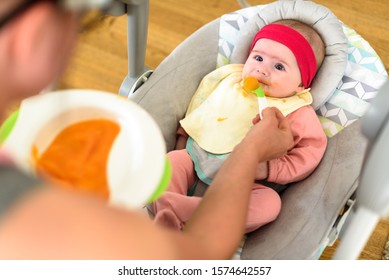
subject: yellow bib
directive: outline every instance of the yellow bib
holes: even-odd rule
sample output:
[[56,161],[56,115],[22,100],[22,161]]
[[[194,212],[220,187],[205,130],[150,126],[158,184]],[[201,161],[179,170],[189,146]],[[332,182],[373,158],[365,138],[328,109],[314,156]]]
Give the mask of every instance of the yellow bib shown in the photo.
[[[198,89],[194,95],[187,110],[186,117],[179,122],[185,130],[197,143],[201,148],[210,153],[219,154],[229,153],[246,135],[252,125],[252,119],[259,113],[257,98],[255,94],[245,91],[242,86],[242,64],[230,64],[219,68],[204,77]],[[285,116],[301,107],[312,103],[312,97],[307,89],[295,95],[285,98],[275,98],[267,97],[268,105],[273,107],[277,107]]]

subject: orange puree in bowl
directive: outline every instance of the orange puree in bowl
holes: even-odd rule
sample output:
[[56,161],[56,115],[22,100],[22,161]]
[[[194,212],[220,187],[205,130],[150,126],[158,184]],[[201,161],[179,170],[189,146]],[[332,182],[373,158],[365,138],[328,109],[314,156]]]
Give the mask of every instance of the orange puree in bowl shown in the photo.
[[120,131],[120,126],[111,120],[99,120],[80,121],[67,127],[60,132],[41,156],[37,156],[37,150],[34,146],[32,152],[36,160],[36,167],[38,172],[51,178],[64,182],[66,186],[94,193],[104,198],[108,199],[109,195],[109,191],[106,168],[109,152],[113,142]]

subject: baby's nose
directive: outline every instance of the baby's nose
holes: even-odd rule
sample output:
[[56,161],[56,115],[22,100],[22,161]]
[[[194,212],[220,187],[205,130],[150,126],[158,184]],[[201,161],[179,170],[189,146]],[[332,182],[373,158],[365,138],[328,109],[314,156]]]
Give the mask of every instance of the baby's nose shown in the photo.
[[263,76],[268,76],[269,74],[269,72],[266,67],[262,66],[263,67],[258,67],[256,71],[257,73]]

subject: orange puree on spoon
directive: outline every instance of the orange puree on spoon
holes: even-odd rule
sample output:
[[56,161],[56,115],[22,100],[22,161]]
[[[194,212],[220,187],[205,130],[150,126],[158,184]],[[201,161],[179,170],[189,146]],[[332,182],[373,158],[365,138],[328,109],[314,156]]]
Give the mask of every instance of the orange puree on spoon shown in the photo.
[[55,180],[59,180],[72,188],[94,193],[101,197],[108,199],[109,195],[109,190],[107,176],[107,161],[110,150],[113,143],[120,130],[120,126],[111,120],[94,120],[82,121],[71,125],[62,130],[43,153],[38,157],[37,147],[33,147],[32,152],[36,162],[36,168],[39,173]]

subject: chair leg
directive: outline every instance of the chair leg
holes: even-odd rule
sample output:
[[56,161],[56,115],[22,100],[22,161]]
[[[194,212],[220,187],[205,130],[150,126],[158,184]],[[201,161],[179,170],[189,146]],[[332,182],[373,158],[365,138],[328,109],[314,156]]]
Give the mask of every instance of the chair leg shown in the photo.
[[119,90],[119,95],[128,96],[134,92],[140,85],[144,83],[151,74],[152,71],[145,69],[145,58],[148,26],[149,4],[149,0],[139,1],[127,1],[122,0],[125,4],[127,15],[127,37],[128,59],[128,74],[125,78]]

